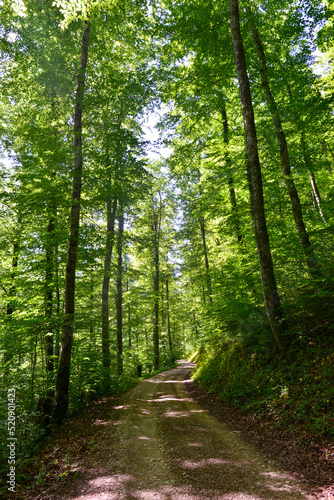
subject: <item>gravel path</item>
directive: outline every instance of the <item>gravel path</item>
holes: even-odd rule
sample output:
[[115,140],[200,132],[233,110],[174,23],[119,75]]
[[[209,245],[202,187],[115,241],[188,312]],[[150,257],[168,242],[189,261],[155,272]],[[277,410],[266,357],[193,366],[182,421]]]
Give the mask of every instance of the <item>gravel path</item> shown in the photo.
[[207,500],[211,499],[232,500],[298,500],[315,498],[303,491],[295,478],[279,470],[276,465],[238,435],[206,412],[189,396],[186,386],[193,363],[180,361],[178,367],[143,381],[119,400],[106,424],[106,433],[97,450],[87,458],[91,464],[86,474],[75,479],[63,494],[56,496],[57,500],[128,500],[132,499],[155,500]]

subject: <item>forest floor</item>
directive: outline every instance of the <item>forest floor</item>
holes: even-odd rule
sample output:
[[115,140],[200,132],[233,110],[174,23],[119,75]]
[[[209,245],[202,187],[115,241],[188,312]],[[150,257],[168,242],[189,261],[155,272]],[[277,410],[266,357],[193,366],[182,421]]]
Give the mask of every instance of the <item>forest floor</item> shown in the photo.
[[130,499],[193,500],[271,500],[334,499],[333,462],[328,448],[325,454],[323,443],[302,443],[296,437],[242,416],[230,408],[224,408],[216,397],[208,394],[190,380],[191,363],[183,361],[177,367],[140,382],[137,386],[119,398],[106,397],[93,403],[80,414],[69,420],[30,463],[27,481],[10,497],[22,500],[125,500]]

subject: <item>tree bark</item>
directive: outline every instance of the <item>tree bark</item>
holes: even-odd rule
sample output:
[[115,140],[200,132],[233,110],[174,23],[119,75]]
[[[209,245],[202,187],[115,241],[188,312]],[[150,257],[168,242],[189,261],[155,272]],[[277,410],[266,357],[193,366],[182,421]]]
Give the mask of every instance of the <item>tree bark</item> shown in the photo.
[[57,322],[55,332],[55,340],[54,359],[55,369],[58,369],[59,358],[60,354],[60,315],[61,305],[60,300],[59,279],[59,275],[58,254],[59,250],[58,249],[58,242],[55,247],[55,280],[56,302],[56,310]]
[[[132,348],[132,340],[131,321],[131,303],[129,302],[127,306],[127,320],[128,326],[127,324],[128,330],[128,344],[130,351]],[[126,291],[129,292],[129,279],[127,279],[126,286]]]
[[[201,216],[199,221],[200,225],[201,237],[202,235],[203,250],[205,266],[205,273],[206,285],[208,296],[209,302],[212,303],[212,294],[211,281],[210,270],[206,240],[205,222],[204,217]],[[198,168],[197,171],[198,182],[200,182],[201,173],[200,172]],[[202,195],[201,191],[199,191],[200,196]]]
[[[91,355],[92,348],[95,342],[94,343],[95,337],[94,331],[95,321],[94,316],[90,317],[89,335],[88,356],[90,357]],[[90,287],[91,291],[90,298],[90,306],[92,312],[94,309],[94,279],[93,274],[92,272],[91,279],[91,283]]]
[[35,339],[33,347],[32,358],[31,362],[32,366],[31,381],[30,402],[30,411],[32,410],[34,402],[34,394],[35,376],[35,372],[37,359],[37,355],[38,335],[38,331],[36,331],[35,335]]
[[[11,318],[14,311],[14,298],[16,295],[16,287],[15,282],[18,264],[18,259],[19,245],[18,241],[14,241],[13,247],[12,264],[11,280],[10,287],[8,293],[8,300],[6,308],[6,314],[8,319]],[[4,364],[6,364],[13,359],[13,349],[9,348],[9,346],[12,346],[12,342],[10,338],[7,339],[4,355],[3,359]],[[9,368],[5,366],[4,371],[4,375],[7,375],[9,372]]]
[[249,80],[247,71],[244,47],[240,29],[239,12],[238,0],[230,0],[230,18],[231,32],[235,58],[241,104],[243,114],[250,187],[252,215],[258,254],[264,300],[270,326],[277,345],[282,348],[284,341],[284,335],[288,328],[288,326],[283,314],[280,298],[277,289],[267,229],[264,204],[261,168],[258,153],[257,139],[252,101]]
[[170,316],[169,297],[169,281],[167,276],[166,281],[166,301],[167,321],[167,329],[168,337],[169,347],[171,358],[171,362],[174,363],[173,343],[172,340],[170,324]]
[[79,237],[81,191],[83,157],[82,152],[82,122],[83,102],[86,71],[88,59],[90,27],[90,23],[85,20],[82,41],[80,67],[77,77],[77,86],[75,103],[74,122],[74,152],[73,177],[72,204],[70,218],[70,230],[65,279],[64,320],[61,343],[61,349],[57,377],[55,396],[54,416],[54,421],[59,425],[67,415],[69,399],[70,366],[72,349],[75,305],[75,276],[77,260],[78,241]]
[[320,216],[325,226],[327,226],[327,222],[323,213],[321,205],[321,198],[319,190],[316,181],[314,172],[310,170],[308,170],[311,185],[312,189],[312,194],[314,199]]
[[209,302],[212,303],[212,295],[211,280],[209,262],[206,241],[205,222],[203,217],[200,217],[200,227],[203,245],[203,249],[205,265],[206,286],[207,288]]
[[55,218],[51,217],[48,224],[47,229],[46,261],[45,280],[45,315],[46,323],[45,346],[46,373],[50,376],[54,370],[54,362],[53,358],[54,350],[54,343],[52,323],[52,312],[53,290],[53,268],[54,264],[53,253],[53,240],[55,225]]
[[128,304],[128,342],[129,348],[131,351],[132,347],[132,339],[131,322],[131,306],[132,305]]
[[160,280],[159,275],[159,249],[157,245],[154,250],[154,264],[155,268],[154,283],[154,337],[153,341],[154,345],[154,369],[157,370],[159,369],[160,360],[159,351],[159,284]]
[[[254,43],[258,53],[260,68],[261,84],[272,118],[274,128],[280,152],[280,161],[285,184],[290,198],[293,215],[297,232],[311,276],[317,279],[321,279],[322,275],[318,264],[305,226],[300,199],[294,182],[291,170],[287,143],[280,116],[276,102],[271,90],[269,82],[265,55],[258,28],[252,27],[251,31]],[[248,7],[249,16],[251,17],[251,12]]]
[[308,150],[305,138],[305,133],[306,132],[302,131],[301,136],[301,146],[305,165],[309,174],[310,181],[312,189],[312,195],[314,199],[316,207],[323,222],[326,227],[327,223],[324,216],[321,205],[321,200],[320,193],[318,189],[314,173],[312,167],[311,159]]
[[118,227],[117,250],[118,259],[117,270],[117,297],[116,301],[117,315],[117,369],[119,375],[123,373],[123,348],[122,319],[123,313],[122,309],[123,295],[122,282],[123,272],[122,265],[123,267],[122,256],[123,233],[124,227],[124,215],[122,203],[120,201],[119,208]]
[[[48,207],[50,214],[50,216],[47,227],[45,255],[46,253],[45,287],[45,315],[46,329],[44,345],[46,365],[46,372],[50,383],[52,381],[52,377],[55,368],[54,364],[54,342],[53,307],[54,277],[57,254],[54,247],[57,249],[57,244],[55,240],[55,227],[57,215],[57,212],[55,200],[51,196],[51,202],[48,202]],[[55,119],[58,115],[57,110],[57,95],[56,91],[52,91],[52,97],[51,106]],[[54,129],[53,140],[53,148],[56,155],[59,141],[58,136],[59,134],[56,125],[52,128]],[[55,181],[57,173],[54,169],[51,174],[51,186]]]
[[12,266],[11,281],[11,285],[9,291],[9,299],[7,304],[6,313],[8,315],[12,315],[14,310],[14,298],[16,294],[16,290],[15,281],[18,264],[18,256],[19,244],[18,242],[14,242],[13,247]]
[[[244,238],[240,227],[240,223],[237,205],[233,178],[230,172],[231,167],[232,163],[231,158],[228,151],[226,151],[225,158],[226,165],[228,177],[229,190],[230,200],[232,208],[233,220],[237,236],[238,243],[242,244]],[[224,136],[224,141],[227,147],[229,143],[228,123],[226,109],[221,107],[220,111],[222,115],[223,122]]]
[[117,207],[117,197],[112,202],[110,198],[107,202],[107,228],[106,249],[104,265],[104,273],[102,289],[102,364],[106,371],[105,381],[107,386],[106,389],[110,388],[110,343],[109,320],[109,290],[110,284],[111,262],[114,240],[115,219]]
[[160,203],[158,213],[155,209],[154,205],[154,201],[152,198],[152,211],[153,219],[152,223],[153,237],[153,257],[155,274],[154,275],[154,331],[153,335],[154,357],[154,369],[158,371],[160,363],[159,340],[159,298],[160,276],[159,249],[160,234],[161,220],[161,194],[160,196]]
[[332,157],[332,160],[334,160],[334,155],[332,150],[326,142],[327,141],[323,141],[323,147],[325,160],[327,164],[327,167],[329,174],[332,174],[332,167],[327,155],[327,147],[330,152]]

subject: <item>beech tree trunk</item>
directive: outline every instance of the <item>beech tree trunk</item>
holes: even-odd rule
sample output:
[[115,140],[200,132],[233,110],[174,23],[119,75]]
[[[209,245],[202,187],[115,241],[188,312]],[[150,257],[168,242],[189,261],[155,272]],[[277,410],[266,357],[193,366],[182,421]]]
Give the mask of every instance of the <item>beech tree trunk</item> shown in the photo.
[[161,204],[161,195],[159,192],[160,198],[159,209],[155,210],[154,201],[152,197],[152,214],[153,218],[152,222],[153,240],[153,253],[154,271],[155,269],[154,278],[154,329],[153,336],[154,358],[154,369],[158,371],[160,363],[159,338],[159,298],[160,276],[159,247],[160,238],[161,218],[161,213],[162,209]]
[[60,315],[61,305],[60,300],[59,279],[58,250],[58,244],[56,244],[54,252],[55,254],[55,264],[54,268],[55,276],[55,281],[56,303],[56,313],[57,321],[55,331],[54,361],[55,369],[58,369],[59,358],[60,354]]
[[210,271],[208,255],[206,241],[205,222],[203,217],[201,217],[200,220],[200,226],[203,245],[203,249],[205,264],[206,285],[207,289],[209,302],[212,303],[212,293],[211,282]]
[[31,365],[32,369],[31,376],[31,381],[30,400],[30,411],[32,410],[34,402],[34,396],[35,376],[35,372],[37,359],[37,355],[38,335],[38,331],[36,331],[35,336],[35,340],[33,345],[33,349],[31,359]]
[[132,349],[132,339],[131,322],[131,307],[129,303],[128,308],[128,341],[129,349]]
[[[238,211],[233,178],[230,172],[231,164],[232,164],[230,155],[227,150],[226,152],[225,158],[228,175],[228,179],[230,199],[231,204],[232,208],[233,220],[237,236],[238,243],[243,243],[243,235],[241,231]],[[224,136],[224,141],[227,147],[229,143],[228,123],[226,109],[221,107],[220,111],[222,115],[223,122]]]
[[88,59],[90,27],[90,23],[85,20],[82,41],[80,67],[77,77],[77,86],[75,103],[74,122],[74,152],[73,177],[72,204],[70,218],[70,230],[65,279],[64,320],[61,343],[61,349],[57,377],[55,396],[55,402],[53,418],[56,423],[60,424],[67,415],[69,399],[70,366],[72,349],[75,305],[75,275],[76,269],[79,234],[81,190],[83,157],[82,152],[82,119],[85,78]]
[[[131,304],[129,301],[127,308],[127,318],[128,336],[128,344],[130,351],[132,348],[132,338],[131,319]],[[127,279],[126,287],[126,291],[129,292],[129,279]]]
[[284,334],[288,328],[287,322],[284,317],[277,288],[272,259],[266,222],[263,193],[261,166],[259,160],[257,140],[250,86],[247,71],[244,47],[240,29],[238,0],[230,0],[230,18],[231,32],[236,64],[236,68],[239,86],[239,91],[243,114],[247,156],[249,173],[251,202],[252,215],[257,247],[264,301],[271,329],[277,345],[282,348],[284,341]]
[[[276,102],[271,90],[269,82],[265,54],[259,32],[257,28],[253,27],[251,29],[253,40],[258,52],[260,66],[261,84],[266,100],[270,110],[280,152],[280,159],[284,180],[290,199],[295,225],[305,257],[306,263],[312,276],[317,279],[321,279],[322,275],[318,264],[305,226],[300,199],[294,182],[291,170],[287,143],[280,116]],[[247,9],[247,10],[251,18],[251,10]]]
[[111,198],[107,202],[107,226],[106,249],[104,264],[104,273],[102,289],[102,364],[106,371],[105,381],[107,390],[110,386],[110,343],[109,320],[109,290],[110,284],[111,262],[114,239],[115,219],[117,207],[117,199],[115,198],[112,204]]
[[46,259],[45,282],[45,315],[46,323],[45,346],[46,370],[47,374],[52,374],[54,370],[54,362],[53,358],[54,350],[54,340],[52,324],[52,310],[53,288],[53,268],[54,264],[53,253],[53,239],[55,224],[55,220],[53,216],[49,221],[47,228],[47,237],[48,239],[46,247]]
[[[10,287],[8,293],[8,300],[6,308],[6,314],[8,319],[11,318],[14,311],[14,299],[16,295],[16,289],[15,280],[17,271],[18,263],[18,259],[19,245],[18,241],[14,241],[13,248],[12,263],[12,267],[11,280]],[[11,347],[12,345],[12,341],[9,336],[6,342],[6,346],[3,358],[4,365],[5,364],[12,360],[13,356],[13,351]],[[5,376],[9,373],[9,367],[5,367],[4,372]]]
[[123,310],[122,312],[123,293],[122,282],[123,272],[122,265],[123,267],[122,256],[123,233],[124,227],[124,215],[122,203],[120,201],[119,208],[118,227],[117,250],[118,259],[117,270],[117,296],[116,300],[117,318],[117,368],[119,376],[123,371],[123,343],[122,322]]
[[[45,318],[46,328],[44,345],[46,365],[46,371],[50,382],[51,382],[55,367],[54,358],[54,340],[55,336],[53,320],[53,306],[54,278],[57,255],[57,245],[55,239],[55,227],[57,216],[57,210],[55,201],[52,196],[51,201],[47,203],[50,216],[47,227],[45,255],[46,253],[45,287]],[[57,108],[57,104],[58,100],[56,91],[52,91],[52,97],[51,106],[55,118],[58,117]],[[59,143],[58,138],[59,133],[56,125],[53,126],[53,148],[56,155],[57,149]],[[51,175],[51,180],[52,186],[55,181],[57,173],[54,169]],[[50,403],[49,408],[53,405]]]
[[19,243],[15,241],[13,245],[12,266],[11,281],[11,285],[9,291],[9,299],[7,303],[6,314],[8,315],[12,315],[14,310],[14,298],[16,294],[16,291],[15,280],[18,264],[18,259]]
[[312,164],[309,152],[307,146],[305,138],[305,133],[306,132],[302,131],[301,138],[301,144],[304,161],[306,167],[309,174],[310,181],[312,189],[312,196],[320,216],[325,226],[328,226],[324,216],[321,205],[321,198],[316,181],[314,172],[313,171]]
[[[203,250],[205,265],[205,273],[206,285],[208,296],[209,302],[212,303],[212,294],[211,281],[210,270],[208,254],[206,239],[205,222],[204,217],[200,217],[200,222],[199,220],[202,239],[203,246]],[[198,181],[200,181],[201,174],[199,170],[200,169],[197,169],[197,173]],[[201,191],[199,191],[200,196],[202,195]],[[205,303],[205,298],[204,301]]]
[[154,251],[154,266],[155,270],[154,281],[154,336],[153,340],[154,346],[154,369],[157,370],[159,369],[160,360],[159,351],[159,286],[160,278],[159,273],[160,275],[159,264],[159,248],[156,244]]
[[327,167],[329,174],[332,174],[332,167],[327,155],[327,147],[330,152],[332,157],[332,160],[334,160],[334,156],[333,152],[329,146],[326,142],[327,141],[323,141],[323,145],[324,155],[327,166]]
[[308,170],[311,185],[312,189],[312,194],[315,201],[315,203],[321,219],[325,226],[327,226],[327,222],[323,213],[321,205],[321,198],[319,190],[316,181],[314,172],[310,170]]
[[166,302],[167,322],[167,329],[168,337],[169,347],[171,358],[172,363],[174,363],[173,343],[172,340],[170,324],[170,317],[169,298],[169,281],[167,276],[166,281]]

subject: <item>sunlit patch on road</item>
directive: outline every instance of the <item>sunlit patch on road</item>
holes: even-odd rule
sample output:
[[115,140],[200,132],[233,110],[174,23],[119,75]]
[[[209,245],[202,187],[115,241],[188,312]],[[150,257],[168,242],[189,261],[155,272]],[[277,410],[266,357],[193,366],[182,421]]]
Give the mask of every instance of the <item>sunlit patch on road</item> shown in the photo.
[[249,463],[249,461],[239,462],[217,458],[210,458],[199,461],[200,462],[196,462],[189,460],[179,461],[180,468],[181,467],[185,469],[191,469],[204,468],[209,466],[226,465],[231,465],[234,467],[239,467],[241,468],[247,466]]
[[188,417],[190,414],[190,412],[186,411],[174,411],[170,410],[162,414],[162,417],[168,418],[170,417],[175,418]]
[[111,425],[110,421],[98,420],[98,419],[94,421],[93,424],[94,425],[101,425],[106,426]]

